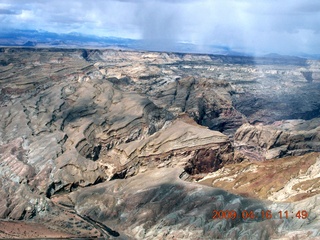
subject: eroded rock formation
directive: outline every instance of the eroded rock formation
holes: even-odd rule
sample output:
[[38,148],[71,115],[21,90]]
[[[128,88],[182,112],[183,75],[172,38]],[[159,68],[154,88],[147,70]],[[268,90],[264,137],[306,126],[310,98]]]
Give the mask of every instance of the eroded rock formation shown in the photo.
[[[137,52],[108,50],[34,49],[2,48],[0,58],[0,217],[5,223],[0,226],[0,237],[22,236],[22,232],[13,229],[16,223],[7,220],[25,220],[20,228],[34,228],[33,222],[40,222],[50,236],[123,238],[148,239],[174,237],[180,239],[208,239],[226,237],[233,239],[266,239],[277,236],[319,236],[319,212],[315,204],[319,194],[318,158],[319,145],[320,92],[318,62],[295,58],[283,59],[216,56],[182,54]],[[259,211],[269,209],[275,212],[287,209],[296,209],[302,205],[310,214],[310,224],[276,218],[267,220],[259,218],[251,220],[211,219],[213,210]],[[31,237],[44,237],[36,228],[34,234],[24,235]],[[200,179],[210,187],[187,181]],[[219,187],[234,193],[229,193],[211,186]],[[290,205],[281,205],[283,201],[291,201]],[[273,205],[264,199],[278,202]],[[247,197],[258,197],[257,201]]]
[[316,118],[311,120],[295,120],[277,121],[270,125],[264,125],[260,124],[256,125],[245,124],[240,127],[237,131],[234,138],[235,144],[238,150],[237,153],[237,158],[241,156],[245,158],[259,160],[278,158],[286,156],[291,156],[302,155],[309,152],[320,151],[320,118]]

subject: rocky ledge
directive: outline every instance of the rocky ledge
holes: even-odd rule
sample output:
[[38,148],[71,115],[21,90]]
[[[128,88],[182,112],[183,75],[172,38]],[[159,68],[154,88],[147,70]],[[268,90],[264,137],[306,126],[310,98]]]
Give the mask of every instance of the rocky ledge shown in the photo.
[[255,125],[245,124],[240,127],[235,134],[234,139],[234,143],[238,158],[247,158],[253,160],[266,160],[288,156],[293,156],[302,155],[311,152],[320,152],[320,118],[315,118],[311,120],[292,120],[276,121],[270,125],[257,124]]

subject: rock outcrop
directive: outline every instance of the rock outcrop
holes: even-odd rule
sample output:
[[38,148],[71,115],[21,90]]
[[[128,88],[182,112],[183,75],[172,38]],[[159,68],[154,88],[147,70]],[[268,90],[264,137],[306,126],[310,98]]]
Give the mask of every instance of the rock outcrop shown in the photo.
[[116,146],[102,157],[101,163],[106,165],[110,164],[116,167],[117,173],[115,177],[119,177],[123,178],[128,175],[131,176],[139,172],[154,168],[165,167],[184,166],[185,170],[190,174],[199,173],[212,172],[233,161],[233,156],[232,147],[228,137],[221,133],[216,131],[212,131],[204,127],[198,125],[186,116],[183,116],[154,134],[142,139],[120,144]]
[[293,120],[279,121],[275,122],[271,125],[267,125],[259,124],[255,125],[245,124],[240,127],[235,134],[234,139],[234,144],[236,148],[236,158],[242,159],[266,160],[275,158],[279,158],[287,156],[293,156],[302,155],[309,152],[320,151],[320,118],[316,118],[311,120]]
[[302,156],[288,157],[262,162],[251,162],[247,161],[240,163],[228,165],[217,171],[208,175],[199,181],[203,184],[216,187],[222,188],[237,194],[244,196],[270,200],[280,202],[289,202],[301,200],[320,193],[320,176],[319,171],[320,157],[320,153],[310,153]]

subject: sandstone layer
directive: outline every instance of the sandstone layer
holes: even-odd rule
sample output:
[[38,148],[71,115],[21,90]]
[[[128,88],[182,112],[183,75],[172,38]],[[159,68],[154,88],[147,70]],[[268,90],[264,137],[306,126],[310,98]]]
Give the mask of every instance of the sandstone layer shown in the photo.
[[236,153],[238,158],[244,158],[258,160],[262,160],[285,157],[286,156],[293,156],[305,154],[309,152],[320,151],[320,118],[315,118],[311,120],[291,120],[277,121],[270,125],[257,124],[255,125],[245,124],[240,127],[235,134],[234,139],[234,144],[237,150]]

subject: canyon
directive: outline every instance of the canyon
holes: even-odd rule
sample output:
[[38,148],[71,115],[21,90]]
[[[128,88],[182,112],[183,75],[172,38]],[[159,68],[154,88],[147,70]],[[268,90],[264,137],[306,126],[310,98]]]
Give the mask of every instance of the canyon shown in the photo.
[[[89,238],[124,239],[320,239],[320,132],[320,61],[293,57],[270,56],[266,57],[252,57],[93,49],[15,48],[0,48],[0,238]],[[221,211],[254,212],[256,217],[223,218],[213,219],[213,210]],[[267,219],[261,215],[261,211],[272,211],[272,217]],[[280,211],[289,213],[289,218],[278,215]],[[301,211],[308,212],[307,217],[298,216]]]

